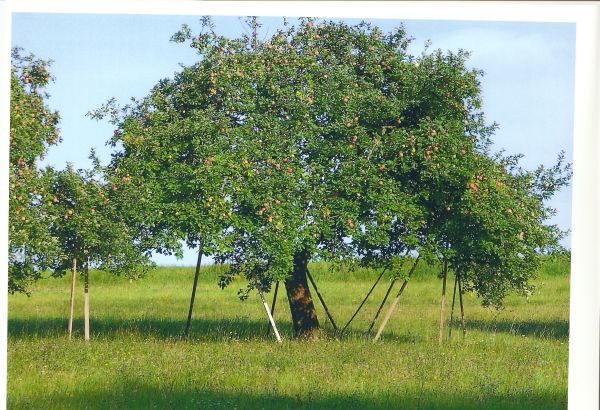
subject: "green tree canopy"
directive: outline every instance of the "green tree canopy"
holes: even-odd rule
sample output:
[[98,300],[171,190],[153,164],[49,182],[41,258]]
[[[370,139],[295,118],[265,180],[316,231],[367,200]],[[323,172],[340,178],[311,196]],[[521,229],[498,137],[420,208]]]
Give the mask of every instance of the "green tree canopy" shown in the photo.
[[[268,288],[273,280],[285,279],[295,332],[308,332],[318,325],[306,279],[307,262],[317,258],[340,262],[357,261],[365,265],[397,267],[402,256],[415,251],[429,259],[446,257],[454,268],[468,271],[470,284],[486,301],[499,300],[506,289],[522,288],[530,273],[518,271],[540,251],[557,244],[557,231],[542,225],[550,213],[542,205],[552,190],[567,181],[556,177],[566,170],[559,164],[554,172],[535,174],[511,170],[508,159],[490,154],[489,145],[495,126],[486,126],[481,109],[479,71],[467,68],[468,53],[434,51],[417,57],[407,54],[408,38],[403,28],[387,33],[365,22],[352,27],[344,23],[301,19],[297,25],[287,24],[265,41],[258,40],[259,22],[254,18],[247,20],[251,34],[231,39],[219,35],[209,18],[204,18],[201,33],[194,36],[187,25],[172,37],[175,42],[186,42],[198,51],[200,58],[197,64],[185,68],[172,79],[161,80],[147,97],[115,114],[113,173],[130,176],[154,210],[145,216],[155,232],[202,245],[202,252],[214,254],[218,262],[230,262],[230,272],[221,279],[224,286],[234,275],[243,274],[250,280],[250,287]],[[543,189],[535,182],[541,174],[550,179],[553,188]],[[489,280],[490,266],[501,279]],[[525,282],[512,278],[522,274]]]
[[23,56],[21,50],[16,48],[12,53],[11,88],[10,166],[9,171],[10,194],[9,203],[9,292],[27,292],[28,285],[41,277],[43,271],[48,269],[59,275],[72,267],[71,260],[76,257],[80,265],[87,261],[88,255],[93,266],[117,273],[122,273],[132,276],[143,274],[150,265],[150,247],[155,248],[154,242],[147,245],[142,225],[135,223],[136,207],[132,205],[132,189],[117,190],[114,182],[106,179],[98,160],[92,155],[95,164],[92,170],[76,172],[70,167],[63,171],[57,171],[49,167],[41,172],[38,162],[47,153],[48,147],[59,142],[58,113],[51,111],[46,104],[48,94],[43,90],[51,79],[48,69],[50,62],[36,58],[32,55]]
[[9,292],[25,292],[31,282],[39,278],[40,272],[48,266],[52,255],[55,251],[56,242],[49,234],[47,227],[49,221],[47,213],[42,206],[45,193],[45,188],[38,169],[38,162],[46,153],[49,146],[57,143],[61,139],[57,125],[59,121],[58,113],[49,109],[46,102],[48,96],[44,89],[51,79],[48,69],[50,62],[36,58],[32,55],[22,55],[22,49],[15,48],[12,52],[11,83],[11,100],[9,170],[9,219],[8,286]]
[[102,180],[101,168],[84,171],[76,171],[69,165],[65,170],[57,171],[48,167],[44,172],[44,177],[47,181],[49,198],[47,206],[52,221],[49,225],[49,233],[57,240],[61,251],[54,257],[51,265],[54,275],[60,276],[72,268],[72,261],[75,257],[80,268],[85,264],[116,274],[122,274],[133,278],[142,276],[152,264],[149,252],[144,250],[138,227],[133,226],[123,217],[129,214],[126,208],[128,204],[121,202],[113,189],[113,185]]

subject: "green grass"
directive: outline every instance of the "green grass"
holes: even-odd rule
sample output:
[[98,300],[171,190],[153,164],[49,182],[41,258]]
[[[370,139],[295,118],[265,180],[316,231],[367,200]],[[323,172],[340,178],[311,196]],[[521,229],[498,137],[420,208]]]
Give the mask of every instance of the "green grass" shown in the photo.
[[[246,284],[239,280],[223,291],[216,286],[217,268],[205,268],[198,291],[190,340],[180,338],[186,318],[193,268],[161,268],[143,280],[133,282],[92,271],[90,287],[92,342],[82,341],[82,289],[79,277],[74,340],[66,339],[66,326],[69,292],[68,278],[44,279],[33,289],[32,297],[9,295],[8,348],[8,408],[241,408],[300,408],[515,409],[546,409],[567,408],[567,380],[569,283],[568,264],[548,261],[536,282],[539,290],[528,300],[517,296],[506,299],[506,308],[499,312],[482,308],[475,296],[465,296],[467,335],[463,341],[459,327],[454,327],[452,340],[439,347],[437,341],[441,281],[424,269],[409,285],[380,342],[374,343],[363,335],[387,286],[381,283],[342,341],[329,337],[331,329],[319,304],[319,317],[327,332],[317,341],[292,341],[287,301],[282,291],[275,316],[285,341],[279,346],[266,333],[266,317],[255,293],[244,303],[237,298],[237,290]],[[350,317],[374,280],[375,272],[353,272],[351,282],[321,266],[312,266],[313,275],[339,326]],[[450,311],[452,277],[449,280],[448,316]]]

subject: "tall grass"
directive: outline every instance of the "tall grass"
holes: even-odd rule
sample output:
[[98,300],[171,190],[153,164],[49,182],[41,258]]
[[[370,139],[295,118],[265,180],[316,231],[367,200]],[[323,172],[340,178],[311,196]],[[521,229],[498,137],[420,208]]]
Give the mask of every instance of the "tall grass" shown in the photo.
[[[190,337],[182,338],[194,268],[161,267],[145,278],[134,282],[95,271],[91,273],[92,342],[82,341],[81,290],[78,283],[74,339],[68,340],[66,330],[69,291],[68,278],[41,280],[30,296],[9,295],[8,348],[8,408],[143,408],[262,409],[266,408],[465,409],[566,409],[567,381],[569,280],[568,265],[548,261],[536,281],[537,292],[528,299],[510,295],[502,311],[483,309],[474,295],[465,295],[467,336],[463,339],[455,319],[452,339],[438,347],[437,336],[441,284],[434,269],[417,272],[406,290],[379,343],[364,333],[382,298],[389,278],[379,285],[342,340],[335,339],[320,304],[316,306],[324,332],[316,341],[293,340],[285,292],[280,292],[275,318],[285,341],[279,346],[266,333],[267,320],[256,294],[243,303],[237,296],[237,290],[246,286],[241,278],[223,291],[216,285],[223,266],[203,266]],[[345,276],[320,263],[310,268],[339,326],[349,319],[378,272],[358,271]],[[446,309],[450,313],[451,294]]]

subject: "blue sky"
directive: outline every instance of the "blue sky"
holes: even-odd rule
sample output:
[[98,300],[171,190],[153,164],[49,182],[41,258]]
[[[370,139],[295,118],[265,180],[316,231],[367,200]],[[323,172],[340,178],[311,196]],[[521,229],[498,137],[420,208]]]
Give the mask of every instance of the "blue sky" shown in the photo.
[[[110,149],[104,144],[112,133],[112,125],[91,121],[84,113],[98,107],[111,96],[124,104],[132,97],[144,97],[159,79],[172,76],[179,68],[179,63],[190,64],[198,60],[194,50],[184,45],[171,43],[168,38],[185,23],[198,29],[198,16],[57,14],[21,14],[13,14],[12,44],[42,57],[54,60],[51,70],[56,82],[49,87],[51,107],[60,111],[63,142],[50,150],[45,163],[61,168],[69,161],[77,167],[89,167],[89,150],[94,147],[104,162],[110,159]],[[398,20],[370,20],[386,31],[403,23],[408,34],[415,38],[409,50],[414,54],[421,54],[426,40],[432,40],[431,49],[455,50],[462,48],[473,52],[469,64],[486,72],[482,82],[484,104],[483,109],[489,122],[496,122],[501,126],[494,138],[496,148],[525,155],[522,164],[529,169],[541,164],[551,165],[559,151],[564,150],[570,162],[572,157],[575,42],[575,25],[567,23],[534,23]],[[571,189],[565,189],[549,203],[559,211],[552,221],[564,229],[571,229]],[[227,35],[238,35],[243,31],[237,17],[216,17],[217,31]],[[161,264],[194,265],[196,257],[193,251],[187,251],[183,260],[158,255],[155,260]],[[280,18],[264,18],[263,32],[270,35],[281,22]],[[359,21],[346,19],[350,24]]]

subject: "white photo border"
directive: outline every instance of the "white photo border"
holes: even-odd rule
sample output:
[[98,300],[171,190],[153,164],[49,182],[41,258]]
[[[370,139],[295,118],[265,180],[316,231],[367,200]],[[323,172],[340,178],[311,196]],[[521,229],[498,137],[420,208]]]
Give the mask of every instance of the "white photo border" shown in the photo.
[[[571,248],[572,252],[571,272],[568,402],[571,409],[599,409],[600,325],[600,282],[598,278],[600,263],[600,242],[598,212],[600,201],[600,168],[598,164],[600,133],[600,12],[600,2],[454,2],[378,1],[374,2],[344,1],[163,1],[159,0],[117,1],[113,0],[76,2],[72,1],[9,0],[0,2],[0,119],[0,164],[9,164],[10,68],[11,24],[13,13],[58,13],[200,15],[308,16],[332,18],[358,18],[418,20],[507,21],[530,22],[568,22],[576,24],[576,47],[572,199],[573,203]],[[0,304],[0,407],[6,404],[7,368],[7,297]],[[0,206],[0,260],[8,261],[8,203],[5,199]],[[1,166],[0,171],[0,198],[8,198],[8,166]],[[3,273],[0,288],[0,295],[7,295],[7,274]]]

